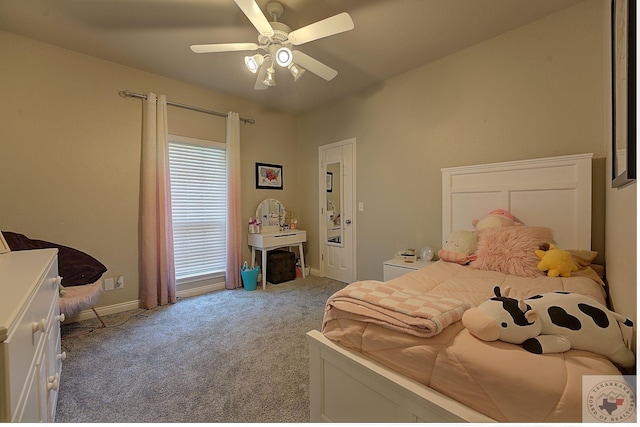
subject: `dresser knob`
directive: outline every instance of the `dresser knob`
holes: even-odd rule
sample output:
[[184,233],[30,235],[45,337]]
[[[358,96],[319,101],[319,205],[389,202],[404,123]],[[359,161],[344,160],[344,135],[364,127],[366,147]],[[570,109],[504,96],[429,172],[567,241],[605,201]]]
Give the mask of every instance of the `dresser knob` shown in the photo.
[[66,360],[67,355],[66,352],[63,351],[63,352],[57,355],[56,357],[57,359],[62,361]]
[[47,391],[56,390],[58,389],[58,379],[59,377],[57,373],[54,376],[50,377],[48,377],[48,381],[46,387]]
[[39,331],[44,333],[46,330],[46,320],[44,319],[42,319],[38,322],[32,322],[32,333],[35,333]]
[[61,315],[56,316],[56,320],[61,323],[64,322],[65,318],[65,314],[63,313],[59,314]]

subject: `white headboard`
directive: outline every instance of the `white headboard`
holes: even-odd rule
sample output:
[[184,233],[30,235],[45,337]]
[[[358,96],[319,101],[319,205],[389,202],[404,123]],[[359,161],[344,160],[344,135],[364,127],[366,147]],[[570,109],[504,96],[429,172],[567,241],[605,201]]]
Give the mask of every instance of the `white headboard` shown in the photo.
[[552,228],[557,245],[564,249],[591,249],[592,153],[547,158],[441,169],[442,174],[443,220],[443,243],[453,230],[472,230],[472,220],[477,219],[489,211],[501,208],[510,212],[527,226],[542,226]]

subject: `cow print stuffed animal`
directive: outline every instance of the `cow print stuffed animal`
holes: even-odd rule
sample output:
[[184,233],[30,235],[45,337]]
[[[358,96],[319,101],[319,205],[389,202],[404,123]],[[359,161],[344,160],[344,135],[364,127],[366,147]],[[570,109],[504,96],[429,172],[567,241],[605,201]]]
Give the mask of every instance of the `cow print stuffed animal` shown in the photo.
[[522,344],[523,348],[530,352],[539,354],[564,352],[570,349],[586,350],[602,355],[624,368],[629,368],[635,365],[635,355],[625,345],[618,321],[626,327],[633,327],[633,322],[623,316],[608,309],[591,298],[577,293],[557,292],[541,294],[522,300],[508,297],[509,287],[505,288],[503,295],[497,285],[494,289],[495,296],[475,308],[465,311],[461,321],[471,334],[484,341],[492,341],[499,340],[515,344]]

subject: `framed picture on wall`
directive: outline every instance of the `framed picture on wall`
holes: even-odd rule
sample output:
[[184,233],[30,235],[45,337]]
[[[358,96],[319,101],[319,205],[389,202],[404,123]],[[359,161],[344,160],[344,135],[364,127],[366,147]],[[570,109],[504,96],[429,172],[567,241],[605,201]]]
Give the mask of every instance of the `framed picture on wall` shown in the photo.
[[333,172],[327,172],[326,175],[326,191],[328,192],[332,192],[333,182]]
[[256,189],[276,189],[283,190],[283,169],[281,165],[268,164],[264,163],[256,163]]
[[636,177],[636,94],[636,4],[634,0],[613,0],[611,4],[612,56],[611,66],[612,70],[612,151],[611,155],[612,175],[612,187],[619,188],[635,181]]

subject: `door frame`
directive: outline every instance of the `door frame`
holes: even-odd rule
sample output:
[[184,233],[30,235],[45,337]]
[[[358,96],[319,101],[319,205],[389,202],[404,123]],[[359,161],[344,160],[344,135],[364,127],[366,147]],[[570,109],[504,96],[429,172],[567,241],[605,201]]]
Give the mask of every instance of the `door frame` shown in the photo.
[[[352,245],[351,252],[353,269],[350,282],[357,281],[357,235],[356,182],[356,138],[352,137],[347,139],[319,146],[318,151],[318,159],[319,169],[318,173],[319,181],[318,191],[319,209],[319,220],[318,224],[319,230],[319,234],[320,276],[325,277],[324,255],[325,243],[327,238],[326,223],[324,212],[326,204],[326,167],[324,163],[325,156],[323,152],[337,147],[350,145],[352,148],[352,161],[351,180],[352,184],[350,189],[345,188],[344,191],[350,191],[352,198],[352,216],[350,228],[352,235]],[[342,178],[340,182],[345,182]]]

